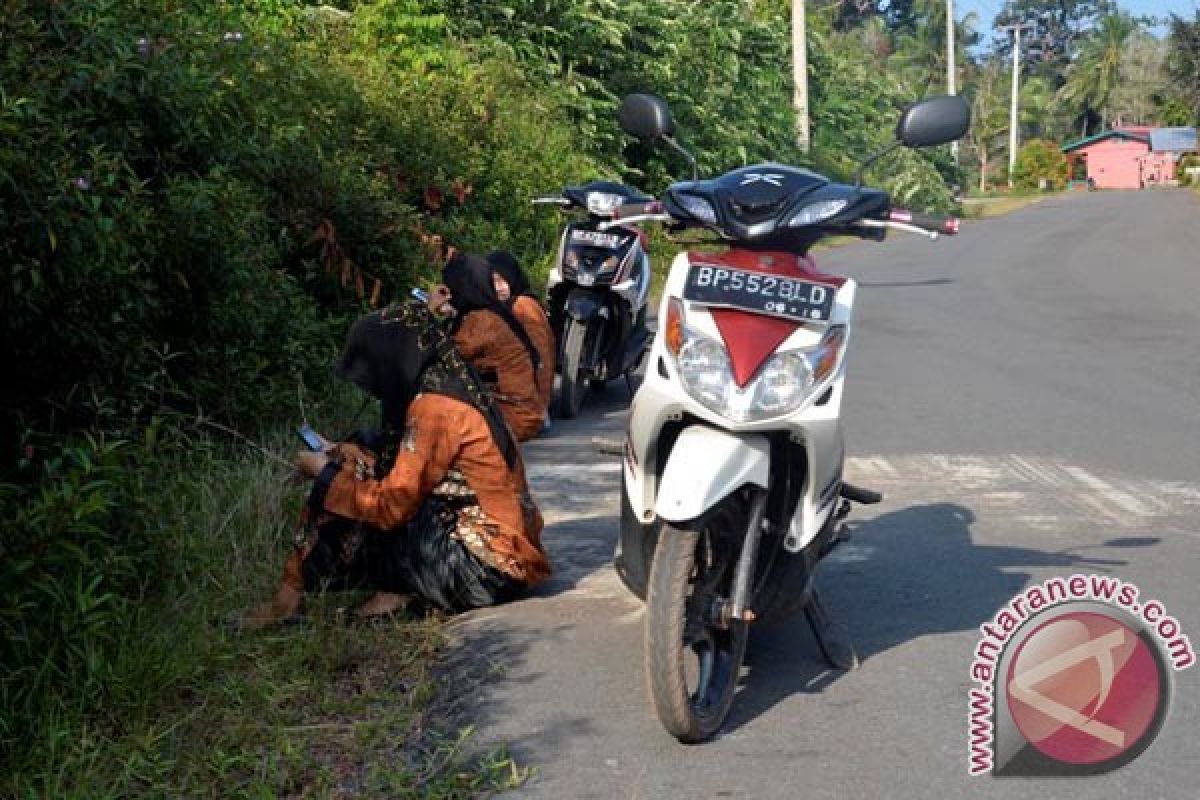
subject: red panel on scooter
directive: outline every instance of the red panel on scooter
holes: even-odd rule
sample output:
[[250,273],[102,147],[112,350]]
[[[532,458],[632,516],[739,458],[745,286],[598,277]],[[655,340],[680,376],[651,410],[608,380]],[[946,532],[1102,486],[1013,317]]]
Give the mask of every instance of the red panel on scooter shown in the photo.
[[[800,326],[800,322],[735,309],[711,308],[710,312],[726,346],[737,385],[742,389],[780,345]],[[724,253],[688,253],[690,262],[725,266],[767,275],[778,275],[808,280],[839,288],[845,283],[846,278],[820,272],[811,258],[783,252],[759,252],[734,250]]]
[[799,327],[799,323],[790,320],[726,308],[712,308],[710,312],[723,339],[730,359],[735,381],[743,389],[756,372],[783,342]]

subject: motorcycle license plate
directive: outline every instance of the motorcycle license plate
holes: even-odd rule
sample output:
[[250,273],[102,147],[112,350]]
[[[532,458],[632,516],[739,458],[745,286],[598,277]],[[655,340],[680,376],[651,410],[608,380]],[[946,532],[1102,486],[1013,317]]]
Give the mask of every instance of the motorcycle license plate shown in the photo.
[[705,305],[729,307],[802,321],[829,322],[836,290],[829,285],[711,265],[693,264],[688,274],[683,293],[685,299]]
[[577,230],[572,230],[571,241],[574,243],[603,248],[616,249],[621,245],[625,237],[620,234],[589,230]]

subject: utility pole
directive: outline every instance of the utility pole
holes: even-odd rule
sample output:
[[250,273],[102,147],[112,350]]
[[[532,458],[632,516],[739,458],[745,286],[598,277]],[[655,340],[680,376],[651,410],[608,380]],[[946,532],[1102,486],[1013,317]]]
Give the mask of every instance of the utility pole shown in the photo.
[[1029,23],[1019,23],[1014,25],[1002,26],[997,29],[1006,32],[1011,31],[1014,35],[1010,123],[1009,152],[1008,186],[1011,190],[1014,185],[1014,174],[1018,143],[1019,122],[1018,115],[1019,81],[1021,41],[1021,29],[1034,27]]
[[806,17],[805,0],[792,0],[792,36],[794,99],[794,108],[796,113],[797,143],[801,152],[808,153],[810,148],[810,135],[807,70],[806,31]]
[[[947,94],[952,96],[956,94],[955,41],[955,23],[954,0],[946,0],[947,53]],[[959,145],[956,140],[951,146],[953,156],[956,166],[959,161]]]

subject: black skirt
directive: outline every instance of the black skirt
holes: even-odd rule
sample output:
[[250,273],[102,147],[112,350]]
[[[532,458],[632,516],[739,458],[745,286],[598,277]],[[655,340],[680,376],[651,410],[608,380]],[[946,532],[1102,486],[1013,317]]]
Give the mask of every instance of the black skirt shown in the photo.
[[303,575],[306,591],[366,589],[413,595],[427,604],[451,613],[498,604],[513,599],[524,589],[522,583],[480,560],[462,542],[451,535],[458,527],[458,512],[452,503],[439,496],[431,496],[424,501],[415,516],[403,526],[387,531],[332,515],[325,515],[316,527],[316,540],[304,561]]

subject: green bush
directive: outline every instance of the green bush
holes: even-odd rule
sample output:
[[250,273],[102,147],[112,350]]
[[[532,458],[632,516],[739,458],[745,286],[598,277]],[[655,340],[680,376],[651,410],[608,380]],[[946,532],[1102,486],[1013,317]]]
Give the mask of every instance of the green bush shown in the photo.
[[[0,415],[0,511],[7,521],[0,543],[0,750],[66,759],[93,734],[118,737],[188,677],[188,648],[200,645],[193,615],[170,616],[192,577],[208,582],[228,569],[232,551],[209,547],[202,535],[181,526],[245,522],[211,501],[226,466],[192,430],[200,417],[254,434],[298,417],[297,392],[328,394],[328,363],[341,343],[346,320],[368,304],[384,302],[437,269],[448,245],[479,249],[505,243],[529,260],[547,252],[559,220],[528,205],[528,197],[597,171],[580,152],[556,91],[531,83],[502,55],[476,61],[445,43],[438,62],[402,47],[370,49],[372,17],[306,13],[299,4],[262,2],[239,7],[156,0],[14,4],[0,21],[0,135],[0,230],[11,267],[0,285],[2,355],[21,380],[10,383]],[[269,532],[288,522],[278,517],[254,523]],[[226,588],[245,600],[245,586]]]
[[196,492],[184,488],[188,474],[179,439],[157,422],[146,429],[140,441],[85,438],[70,443],[31,447],[20,471],[32,473],[24,484],[0,484],[0,511],[7,521],[0,549],[0,659],[6,666],[0,682],[0,750],[12,755],[54,747],[54,735],[89,720],[113,734],[181,675],[167,664],[187,664],[169,647],[157,648],[137,633],[151,623],[145,604],[184,570],[191,547],[177,547],[190,532],[173,529],[182,509],[161,506],[171,501],[183,503]]
[[1200,173],[1194,177],[1188,173],[1189,169],[1195,170],[1200,169],[1200,156],[1192,155],[1188,155],[1181,158],[1177,165],[1176,173],[1180,184],[1184,186],[1195,185],[1200,185]]
[[1044,181],[1046,189],[1060,189],[1065,188],[1069,173],[1068,161],[1057,145],[1047,140],[1032,140],[1023,145],[1018,152],[1014,168],[1014,182],[1017,187],[1027,189],[1041,188]]
[[[476,64],[445,44],[436,70],[424,49],[405,50],[403,28],[379,22],[390,3],[363,6],[349,24],[319,24],[290,4],[258,4],[234,13],[219,5],[204,13],[163,0],[132,3],[24,3],[5,18],[0,129],[7,141],[0,163],[0,206],[12,267],[0,290],[5,310],[3,355],[24,377],[0,421],[4,452],[11,454],[23,429],[69,432],[147,414],[157,400],[235,421],[273,422],[281,395],[292,396],[297,382],[320,382],[347,318],[371,299],[382,303],[437,267],[447,245],[481,248],[507,243],[528,259],[548,251],[556,220],[529,207],[528,197],[596,171],[580,152],[556,93],[526,82],[515,67],[495,57]],[[139,390],[165,371],[173,393],[146,398]],[[97,421],[92,398],[101,398],[110,418]],[[395,46],[366,49],[384,37]]]
[[[814,145],[820,165],[834,175],[851,176],[864,160],[894,143],[894,127],[902,108],[919,97],[904,83],[891,79],[876,60],[859,44],[856,33],[841,34],[814,34],[810,54],[813,75],[820,76],[814,83],[811,102],[814,128]],[[887,189],[897,204],[920,210],[949,211],[955,206],[947,183],[961,183],[947,147],[922,150],[901,150],[877,161],[864,176],[866,181]]]

